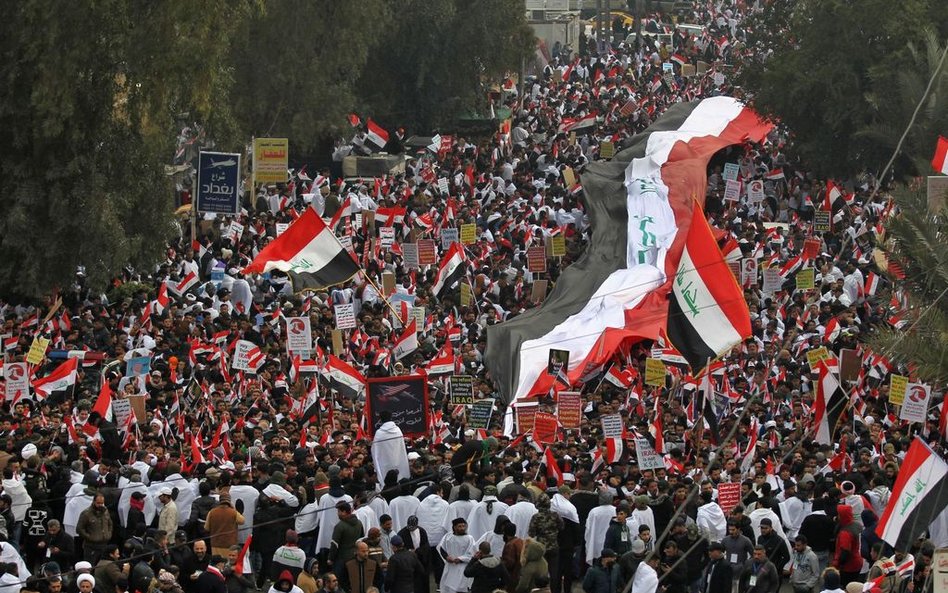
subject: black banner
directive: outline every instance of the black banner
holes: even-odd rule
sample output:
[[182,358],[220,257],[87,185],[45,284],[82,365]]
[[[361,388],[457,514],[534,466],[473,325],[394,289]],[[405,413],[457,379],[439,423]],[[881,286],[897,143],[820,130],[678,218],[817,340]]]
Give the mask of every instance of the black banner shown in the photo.
[[376,427],[381,424],[379,417],[383,411],[391,412],[393,422],[400,428],[405,436],[415,438],[427,435],[429,402],[427,383],[425,377],[417,375],[368,379],[366,405],[365,413],[368,417],[369,430],[373,434]]

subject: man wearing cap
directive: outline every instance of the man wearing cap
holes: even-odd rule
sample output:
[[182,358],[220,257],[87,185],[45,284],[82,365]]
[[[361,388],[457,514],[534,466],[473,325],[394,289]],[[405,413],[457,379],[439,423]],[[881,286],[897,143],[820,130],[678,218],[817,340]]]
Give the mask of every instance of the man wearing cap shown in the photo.
[[463,593],[469,590],[472,581],[470,577],[465,576],[465,569],[473,557],[476,550],[473,538],[466,533],[467,523],[464,518],[458,517],[452,521],[452,533],[445,534],[438,546],[437,550],[445,564],[440,581],[440,592],[445,593]]
[[81,574],[76,578],[76,583],[79,593],[92,593],[96,585],[95,577],[89,574]]
[[159,489],[158,496],[159,502],[163,505],[159,513],[158,522],[158,529],[163,530],[169,533],[173,533],[178,528],[178,510],[175,502],[173,499],[173,491],[171,487],[167,486],[163,486]]
[[612,550],[608,548],[603,548],[599,557],[586,573],[583,582],[583,589],[585,593],[616,593],[618,580],[618,569],[616,565],[616,553]]
[[732,593],[733,583],[733,571],[730,562],[725,558],[726,550],[724,544],[720,542],[712,542],[709,547],[709,557],[710,561],[705,569],[704,576],[702,583],[701,593]]
[[222,493],[219,497],[218,504],[208,512],[204,527],[209,536],[212,553],[226,558],[230,547],[237,544],[237,531],[240,525],[244,524],[244,517],[232,505],[229,493]]

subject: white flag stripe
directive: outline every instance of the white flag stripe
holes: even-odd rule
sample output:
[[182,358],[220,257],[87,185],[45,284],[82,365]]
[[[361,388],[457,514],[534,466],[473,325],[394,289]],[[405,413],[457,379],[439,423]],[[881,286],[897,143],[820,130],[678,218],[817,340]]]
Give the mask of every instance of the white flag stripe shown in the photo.
[[316,234],[311,241],[295,254],[291,260],[270,260],[265,263],[264,272],[275,270],[286,272],[292,270],[296,272],[302,272],[317,271],[327,266],[344,248],[331,232],[325,231]]

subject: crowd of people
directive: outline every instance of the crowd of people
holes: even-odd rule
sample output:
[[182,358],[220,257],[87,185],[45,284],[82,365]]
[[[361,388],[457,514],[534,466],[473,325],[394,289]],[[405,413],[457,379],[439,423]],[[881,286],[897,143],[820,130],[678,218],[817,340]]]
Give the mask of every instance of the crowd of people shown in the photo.
[[[888,401],[890,375],[912,375],[865,347],[860,338],[884,323],[898,326],[903,308],[896,269],[885,274],[875,251],[893,206],[870,178],[835,182],[815,177],[786,154],[787,133],[777,128],[763,144],[737,145],[716,155],[709,167],[705,211],[736,271],[751,313],[753,335],[708,369],[718,402],[714,426],[693,405],[698,383],[667,344],[634,344],[582,385],[582,425],[542,447],[530,435],[504,429],[504,404],[483,362],[487,328],[541,304],[525,251],[558,235],[565,237],[566,255],[548,258],[545,279],[553,284],[596,234],[584,213],[581,173],[607,143],[619,148],[675,103],[740,92],[731,79],[741,59],[756,59],[745,37],[752,10],[744,2],[696,3],[692,21],[706,25],[702,34],[675,32],[667,44],[650,35],[639,49],[618,41],[605,52],[556,61],[522,86],[504,85],[503,100],[514,112],[509,126],[479,139],[443,135],[439,146],[415,154],[405,174],[346,182],[327,171],[294,172],[289,183],[265,187],[246,202],[243,215],[199,221],[197,238],[183,235],[154,270],[121,270],[108,293],[88,288],[80,271],[74,285],[38,304],[4,304],[3,346],[7,362],[26,361],[37,336],[50,339],[45,358],[29,367],[35,383],[76,359],[75,381],[8,396],[0,411],[0,591],[230,593],[263,590],[285,593],[407,593],[570,592],[579,586],[587,593],[775,593],[786,583],[797,593],[860,591],[868,579],[884,593],[930,592],[933,549],[948,542],[948,524],[937,522],[907,549],[894,549],[874,534],[911,439],[918,434],[940,452],[945,439],[936,411],[924,424],[902,422]],[[306,207],[333,221],[363,271],[345,284],[298,295],[284,273],[245,276],[239,271]],[[388,417],[380,428],[364,425],[364,394],[346,398],[321,380],[329,352],[368,378],[424,373],[431,389],[432,421],[425,437],[372,441],[369,432],[401,435]],[[813,353],[839,358],[843,348],[858,353],[861,364],[833,444],[815,440]],[[468,245],[467,298],[460,285],[435,296],[435,267],[408,268],[402,246],[410,238],[431,238],[440,254],[443,229],[475,223],[477,239]],[[474,376],[476,399],[495,397],[497,409],[487,430],[466,427],[464,407],[449,403],[446,372],[431,372],[430,361],[448,353],[455,373]],[[396,361],[391,353],[402,324],[392,300],[424,310],[417,351]],[[285,318],[309,316],[313,334],[312,369],[287,352]],[[666,467],[641,469],[632,437],[652,434]],[[260,354],[252,372],[231,368],[237,340],[251,341]],[[353,303],[357,325],[334,345],[335,305]],[[761,199],[726,194],[729,162],[744,185],[761,181]],[[623,448],[603,437],[602,417],[620,413],[628,437]],[[646,358],[665,357],[669,372],[661,385],[644,385]],[[406,466],[382,472],[379,447],[404,447]],[[356,138],[339,143],[336,157],[366,149],[366,134],[356,129]],[[377,239],[380,226],[395,227],[396,237],[387,248]],[[778,285],[763,291],[766,267],[780,269]],[[797,288],[797,273],[813,268],[813,288]],[[394,294],[382,295],[382,272],[395,274]],[[555,412],[553,396],[540,396],[539,410]],[[740,274],[746,260],[757,260],[752,274]],[[655,14],[646,30],[663,31]],[[830,231],[818,215],[830,212]]]

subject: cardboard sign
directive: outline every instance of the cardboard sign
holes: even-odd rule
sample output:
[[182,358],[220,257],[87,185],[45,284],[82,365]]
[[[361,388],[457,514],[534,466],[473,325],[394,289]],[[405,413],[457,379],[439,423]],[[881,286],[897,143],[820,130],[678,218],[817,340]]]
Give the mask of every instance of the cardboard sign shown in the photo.
[[454,406],[461,405],[472,405],[475,403],[474,396],[473,376],[469,375],[453,375],[450,380],[450,405]]
[[565,167],[561,173],[566,187],[573,187],[576,183],[576,179],[574,171],[571,167]]
[[386,271],[382,273],[382,282],[383,296],[388,296],[395,292],[395,274],[390,271]]
[[548,356],[548,364],[547,371],[550,375],[555,377],[560,371],[562,368],[564,373],[569,369],[570,352],[568,350],[554,349],[550,349]]
[[753,258],[745,258],[741,260],[741,282],[742,286],[751,286],[756,285],[758,274],[758,261]]
[[45,356],[46,351],[49,345],[50,339],[37,336],[34,338],[27,355],[26,362],[32,365],[39,364]]
[[418,262],[419,266],[432,265],[438,263],[438,258],[434,241],[430,239],[419,239],[417,242]]
[[818,210],[814,212],[813,227],[814,231],[819,232],[829,232],[831,229],[831,212],[824,210]]
[[889,403],[896,405],[902,405],[904,401],[908,386],[908,377],[895,374],[890,375]]
[[250,363],[251,352],[257,348],[255,344],[246,340],[238,340],[235,347],[234,356],[232,360],[232,367],[237,370],[250,371],[252,370]]
[[780,268],[773,266],[763,270],[763,292],[768,295],[772,295],[779,291],[782,285],[782,280],[780,276]]
[[644,438],[635,438],[636,455],[640,470],[652,470],[665,468],[663,455],[655,451],[648,439]]
[[613,142],[609,141],[604,141],[600,143],[599,154],[600,158],[607,159],[612,159],[615,155],[615,146]]
[[534,440],[538,443],[546,445],[551,444],[556,441],[558,427],[557,418],[551,414],[543,412],[537,412],[534,423],[533,436]]
[[729,515],[733,509],[737,506],[740,501],[740,483],[722,483],[718,485],[718,503],[725,515]]
[[696,73],[696,69],[694,65],[690,64],[685,64],[681,66],[681,75],[684,77],[693,77]]
[[[938,548],[934,552],[931,568],[933,572],[932,582],[933,586],[932,593],[948,593],[948,548]],[[948,180],[948,177],[943,178]]]
[[426,311],[424,306],[412,306],[409,312],[410,318],[414,319],[416,323],[416,333],[425,333],[426,329],[426,317],[425,313]]
[[337,330],[343,330],[354,329],[356,326],[356,320],[353,303],[343,303],[345,304],[334,305],[334,316]]
[[460,283],[460,305],[463,307],[470,307],[473,303],[473,297],[472,288],[470,284],[466,282]]
[[132,414],[132,403],[127,399],[113,399],[111,405],[115,424],[120,427],[124,425]]
[[905,394],[900,413],[900,419],[912,422],[918,422],[923,423],[926,421],[928,406],[931,396],[931,389],[929,385],[918,383],[908,383]]
[[532,303],[542,303],[547,293],[548,285],[548,281],[544,279],[535,280],[532,286],[530,299]]
[[645,375],[645,384],[660,387],[664,386],[667,372],[664,362],[655,358],[646,358]]
[[739,181],[735,181],[727,180],[725,186],[724,199],[730,201],[738,201],[740,198],[740,194],[741,184]]
[[740,172],[740,166],[736,163],[726,163],[724,167],[723,174],[723,179],[727,181],[738,181],[738,177]]
[[441,241],[442,249],[445,250],[449,249],[452,243],[460,242],[460,234],[458,228],[448,227],[441,230]]
[[288,138],[255,138],[253,148],[253,174],[255,183],[286,183],[288,179]]
[[353,245],[352,236],[348,235],[343,236],[338,238],[340,243],[348,252],[353,253],[354,251]]
[[538,405],[535,403],[531,404],[514,405],[514,410],[517,427],[518,432],[522,434],[532,431],[534,427],[535,418],[538,410]]
[[862,358],[856,350],[850,349],[842,349],[840,352],[840,381],[845,382],[852,382],[858,379],[860,369],[862,365]]
[[565,237],[561,234],[553,236],[549,239],[550,251],[550,255],[554,257],[562,257],[566,255]]
[[764,188],[764,184],[762,180],[753,180],[747,183],[747,192],[748,198],[751,203],[757,203],[761,202],[765,199]]
[[5,396],[8,401],[15,401],[18,397],[27,396],[29,393],[29,375],[27,363],[21,362],[14,362],[12,363],[5,363],[3,368],[5,383]]
[[140,424],[147,422],[145,402],[145,395],[129,395],[126,399],[130,404],[135,417],[135,421]]
[[309,316],[291,317],[286,318],[287,332],[287,346],[288,352],[293,353],[308,354],[313,348],[313,340]]
[[622,419],[620,414],[609,414],[601,417],[602,430],[604,438],[621,438],[623,433],[623,426]]
[[472,223],[461,224],[460,233],[460,240],[463,245],[469,245],[475,243],[477,239],[477,232],[476,225]]
[[390,226],[379,227],[379,235],[381,247],[384,249],[390,249],[395,241],[395,228]]
[[542,245],[537,246],[532,246],[527,249],[527,269],[532,273],[545,273],[547,269],[546,248]]
[[815,285],[815,272],[814,268],[806,268],[798,271],[795,277],[796,289],[799,290],[807,290],[814,289]]
[[809,350],[806,354],[808,363],[812,372],[816,372],[818,363],[822,360],[827,360],[832,358],[826,346]]
[[495,398],[486,398],[477,401],[467,409],[467,427],[473,429],[488,429],[493,411]]
[[342,331],[338,329],[332,329],[331,332],[332,349],[334,354],[337,356],[342,356],[344,352],[342,336]]
[[145,356],[143,357],[136,357],[129,359],[126,363],[125,377],[136,377],[150,374],[151,360],[151,356]]
[[807,259],[815,259],[819,255],[822,244],[820,240],[811,238],[804,241],[802,253],[803,257]]
[[567,391],[569,392],[559,392],[557,395],[557,419],[564,429],[579,429],[581,424],[582,416],[582,398],[580,392]]
[[418,243],[402,243],[403,261],[406,267],[410,269],[416,269],[420,267],[419,262],[419,258]]

